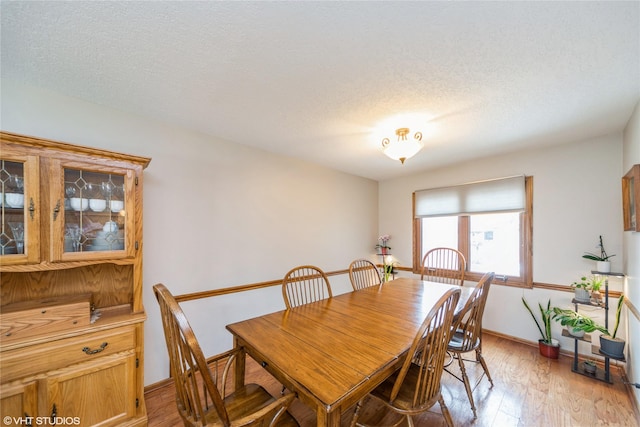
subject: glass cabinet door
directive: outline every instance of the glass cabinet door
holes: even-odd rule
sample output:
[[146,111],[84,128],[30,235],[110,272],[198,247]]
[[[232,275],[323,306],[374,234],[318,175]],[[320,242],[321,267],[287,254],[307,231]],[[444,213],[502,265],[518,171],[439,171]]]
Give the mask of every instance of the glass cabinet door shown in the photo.
[[2,194],[0,200],[0,255],[3,264],[7,265],[38,261],[39,257],[38,237],[39,229],[39,214],[36,210],[38,203],[38,193],[37,158],[27,156],[22,158],[6,158],[0,159],[0,186]]
[[132,171],[99,171],[65,166],[61,168],[63,177],[61,191],[63,195],[56,200],[54,215],[61,217],[59,223],[54,216],[54,254],[54,260],[89,259],[128,257],[132,254],[133,236],[132,224],[130,220],[133,216],[126,213],[133,205]]

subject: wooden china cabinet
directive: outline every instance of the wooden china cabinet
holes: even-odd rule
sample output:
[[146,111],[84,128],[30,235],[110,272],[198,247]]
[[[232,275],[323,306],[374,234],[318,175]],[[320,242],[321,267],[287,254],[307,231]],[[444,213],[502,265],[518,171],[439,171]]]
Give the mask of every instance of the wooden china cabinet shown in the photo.
[[146,318],[142,301],[142,172],[151,159],[4,132],[0,132],[0,185],[2,189],[0,204],[0,409],[5,425],[51,424],[85,426],[147,426],[143,392],[143,325]]

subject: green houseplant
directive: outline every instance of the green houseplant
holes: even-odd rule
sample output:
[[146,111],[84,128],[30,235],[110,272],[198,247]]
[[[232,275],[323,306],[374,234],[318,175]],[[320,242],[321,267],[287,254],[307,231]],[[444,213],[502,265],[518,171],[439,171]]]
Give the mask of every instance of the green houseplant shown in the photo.
[[597,330],[608,334],[608,331],[602,326],[594,322],[592,318],[581,314],[573,310],[567,309],[562,309],[558,307],[554,307],[552,310],[553,312],[552,319],[559,322],[562,326],[566,326],[569,333],[576,337],[582,337],[586,333],[590,333]]
[[590,280],[591,288],[591,298],[595,300],[596,303],[600,303],[602,300],[602,296],[600,292],[600,289],[604,283],[604,280],[602,276],[597,275],[593,275]]
[[606,273],[610,273],[610,263],[609,259],[616,255],[608,255],[604,247],[603,243],[602,234],[599,237],[599,243],[597,247],[599,248],[599,254],[588,252],[584,252],[583,258],[591,260],[596,261],[596,270],[600,272]]
[[590,294],[591,284],[587,280],[587,276],[582,276],[580,281],[576,281],[571,284],[571,288],[574,289],[575,294],[574,297],[577,301],[582,302],[590,302]]
[[625,340],[616,337],[619,325],[621,312],[625,295],[621,295],[618,301],[613,332],[611,335],[606,329],[600,337],[600,351],[606,355],[618,359],[623,359],[624,357]]
[[580,281],[576,281],[571,284],[571,288],[574,289],[575,294],[574,297],[578,302],[590,302],[592,297],[598,303],[602,298],[602,297],[599,291],[605,281],[600,275],[592,275],[590,276],[581,276]]
[[525,307],[531,315],[542,337],[543,338],[538,341],[540,354],[548,358],[557,359],[559,355],[559,350],[560,348],[557,340],[552,339],[551,332],[551,315],[552,311],[550,305],[550,300],[548,301],[546,309],[538,302],[538,307],[540,312],[542,324],[544,325],[544,329],[536,316],[523,296],[522,301]]
[[593,360],[585,360],[583,363],[583,367],[585,371],[586,372],[590,374],[595,374],[597,369],[597,365],[595,361]]

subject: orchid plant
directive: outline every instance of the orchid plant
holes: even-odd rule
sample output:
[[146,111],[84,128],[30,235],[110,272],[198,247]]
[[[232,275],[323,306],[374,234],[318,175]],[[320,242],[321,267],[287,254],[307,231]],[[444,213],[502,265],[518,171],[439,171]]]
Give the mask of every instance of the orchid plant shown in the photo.
[[375,247],[376,249],[381,248],[392,249],[388,246],[388,242],[390,239],[390,235],[383,235],[378,238],[379,244],[378,243]]
[[603,242],[602,235],[600,235],[599,238],[599,243],[597,246],[599,249],[600,254],[593,253],[589,252],[585,252],[585,253],[582,257],[586,259],[597,261],[607,261],[612,257],[616,255],[608,255],[604,247]]

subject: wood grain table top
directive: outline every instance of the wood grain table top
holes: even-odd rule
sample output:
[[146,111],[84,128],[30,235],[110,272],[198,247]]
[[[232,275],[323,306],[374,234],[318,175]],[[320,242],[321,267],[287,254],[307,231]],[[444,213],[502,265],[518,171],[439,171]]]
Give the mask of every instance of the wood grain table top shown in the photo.
[[231,324],[226,327],[234,336],[236,343],[305,402],[316,408],[318,415],[318,425],[338,425],[341,412],[366,395],[399,367],[419,327],[431,308],[446,291],[457,287],[463,291],[455,312],[460,312],[474,289],[408,278],[399,278],[382,285],[340,295],[321,301]]

